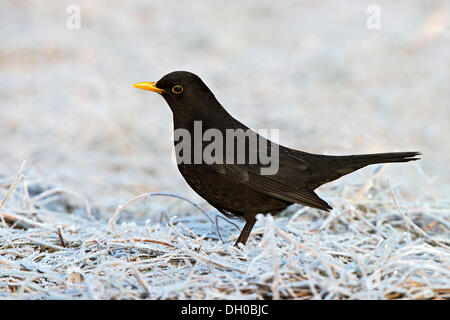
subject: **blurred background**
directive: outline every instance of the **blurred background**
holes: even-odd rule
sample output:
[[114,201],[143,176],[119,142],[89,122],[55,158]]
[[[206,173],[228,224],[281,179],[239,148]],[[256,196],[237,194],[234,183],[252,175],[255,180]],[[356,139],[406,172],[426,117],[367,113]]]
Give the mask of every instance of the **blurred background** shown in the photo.
[[[402,190],[404,197],[415,201],[449,199],[450,183],[450,36],[449,31],[450,5],[449,1],[305,1],[291,0],[269,1],[195,1],[97,0],[45,1],[1,0],[0,5],[0,124],[0,179],[6,181],[16,173],[23,159],[27,161],[25,173],[30,185],[62,186],[81,193],[97,208],[108,210],[137,194],[154,191],[174,192],[195,200],[200,200],[184,181],[171,158],[172,142],[172,121],[170,109],[160,96],[134,88],[136,82],[157,80],[173,70],[188,70],[200,76],[232,115],[252,128],[280,128],[280,143],[304,151],[339,155],[391,151],[422,151],[424,157],[419,163],[389,166],[383,176]],[[368,167],[331,184],[336,185],[360,183],[372,174],[374,167]],[[380,28],[368,29],[367,22],[371,15],[366,9],[375,4],[380,10]],[[67,27],[74,11],[67,11],[72,4],[80,9],[80,28]]]

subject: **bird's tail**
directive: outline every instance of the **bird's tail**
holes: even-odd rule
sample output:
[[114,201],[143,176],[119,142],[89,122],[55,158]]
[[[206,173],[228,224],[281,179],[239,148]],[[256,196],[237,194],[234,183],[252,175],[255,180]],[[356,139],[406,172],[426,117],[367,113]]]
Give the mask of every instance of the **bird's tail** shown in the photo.
[[316,186],[332,181],[359,169],[372,164],[406,162],[419,160],[420,152],[395,152],[391,153],[364,154],[362,155],[336,156],[325,156],[329,159],[328,166],[332,163],[331,170],[323,170],[323,174],[318,176],[316,182]]
[[374,154],[354,155],[338,157],[338,158],[342,158],[342,162],[347,165],[363,167],[367,165],[373,164],[384,163],[405,162],[419,160],[417,156],[422,154],[419,152],[395,152],[391,153],[380,153]]

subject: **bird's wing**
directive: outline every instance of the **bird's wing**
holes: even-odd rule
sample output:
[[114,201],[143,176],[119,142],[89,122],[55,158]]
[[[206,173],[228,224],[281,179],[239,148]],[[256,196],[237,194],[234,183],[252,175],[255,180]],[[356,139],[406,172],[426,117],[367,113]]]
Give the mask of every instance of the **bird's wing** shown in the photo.
[[[277,161],[279,169],[277,173],[272,175],[261,175],[261,168],[266,167],[259,164],[211,164],[204,166],[218,173],[225,179],[244,184],[254,190],[264,194],[275,198],[316,208],[328,211],[333,208],[314,193],[312,186],[315,185],[316,173],[316,162],[320,156],[295,150],[276,144],[257,134],[258,138],[258,144],[256,147],[249,144],[247,154],[251,152],[258,152],[261,145],[267,146],[267,149],[272,156],[272,149],[275,144],[278,148],[278,158],[271,161]],[[233,128],[244,129],[249,129],[244,125],[233,118]],[[225,122],[228,127],[230,127],[229,123]]]
[[[302,171],[301,167],[295,165],[289,161],[282,160],[279,173],[274,175],[261,175],[259,165],[219,164],[215,164],[207,165],[206,167],[220,174],[224,179],[228,179],[234,182],[245,184],[250,188],[261,193],[271,196],[275,198],[316,208],[328,211],[333,208],[320,198],[311,190],[305,187],[305,180],[306,174],[303,178],[299,171]],[[305,163],[303,170],[310,168]],[[279,158],[284,160],[284,157]]]

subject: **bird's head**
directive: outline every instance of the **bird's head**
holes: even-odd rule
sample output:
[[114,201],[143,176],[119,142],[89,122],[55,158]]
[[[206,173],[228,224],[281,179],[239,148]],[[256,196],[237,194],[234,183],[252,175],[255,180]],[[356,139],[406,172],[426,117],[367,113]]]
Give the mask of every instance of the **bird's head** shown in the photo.
[[203,81],[196,75],[190,72],[184,71],[174,71],[164,76],[156,82],[142,82],[134,84],[134,86],[140,89],[156,92],[162,95],[163,97],[169,105],[173,112],[183,109],[199,110],[217,102],[213,94]]

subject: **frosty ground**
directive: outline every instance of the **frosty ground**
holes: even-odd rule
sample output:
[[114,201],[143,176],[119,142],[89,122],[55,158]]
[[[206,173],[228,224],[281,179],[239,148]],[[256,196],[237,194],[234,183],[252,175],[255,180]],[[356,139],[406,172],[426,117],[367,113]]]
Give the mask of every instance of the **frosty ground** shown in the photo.
[[[450,298],[449,281],[449,208],[418,203],[400,207],[394,189],[379,181],[379,169],[364,185],[350,186],[327,190],[337,208],[329,215],[315,210],[294,205],[276,218],[259,215],[255,231],[246,247],[236,248],[232,246],[238,233],[238,226],[233,222],[225,219],[213,210],[207,211],[184,197],[168,193],[149,193],[140,195],[119,206],[109,221],[97,217],[87,203],[76,207],[67,199],[75,196],[84,199],[78,194],[59,188],[46,190],[34,196],[30,194],[26,181],[20,171],[8,192],[9,209],[1,209],[2,221],[0,251],[1,287],[0,296],[4,298],[39,299],[79,298],[84,299],[289,299],[297,298],[334,299],[415,299]],[[157,197],[166,197],[186,202],[193,207],[195,214],[181,218],[169,217],[161,210],[153,212],[154,218],[141,223],[121,221],[121,212],[145,210],[145,204]]]

